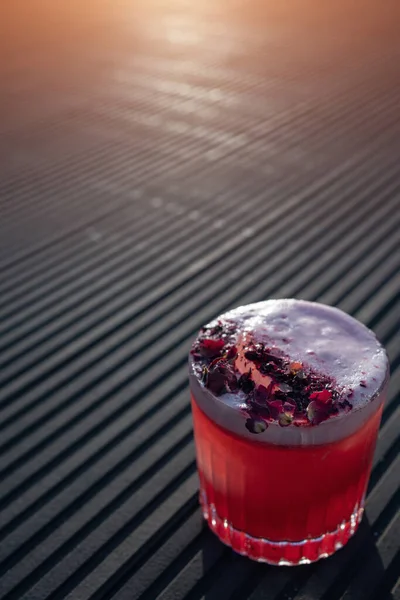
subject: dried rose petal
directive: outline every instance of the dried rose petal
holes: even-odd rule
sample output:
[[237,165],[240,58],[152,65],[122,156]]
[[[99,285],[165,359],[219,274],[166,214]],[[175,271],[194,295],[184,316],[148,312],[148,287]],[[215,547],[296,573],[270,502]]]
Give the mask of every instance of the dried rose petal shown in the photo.
[[229,375],[226,379],[226,383],[225,383],[227,391],[231,393],[233,393],[237,391],[238,389],[238,384],[237,380],[235,376],[231,377]]
[[324,421],[328,419],[330,415],[329,409],[322,404],[314,400],[309,403],[307,410],[307,416],[312,425],[317,425]]
[[231,364],[227,363],[220,359],[209,367],[205,385],[210,391],[217,395],[227,392],[235,392],[238,388],[238,384],[234,370]]
[[268,407],[265,404],[264,406],[254,403],[250,403],[251,409],[248,413],[249,416],[257,418],[261,417],[265,419],[270,419],[271,417]]
[[251,373],[246,373],[241,376],[238,381],[239,388],[245,393],[248,394],[254,390],[255,385],[252,379],[251,378]]
[[219,363],[219,368],[224,374],[228,391],[233,392],[238,390],[238,383],[235,372],[234,368],[231,363]]
[[252,433],[257,434],[264,432],[267,428],[268,427],[267,423],[263,420],[262,419],[248,418],[245,423],[245,427]]
[[287,394],[284,393],[279,390],[274,390],[274,399],[279,400],[286,401],[287,399]]
[[224,359],[224,357],[223,356],[219,356],[211,361],[208,367],[210,370],[214,368],[218,363],[223,363]]
[[226,388],[225,384],[226,382],[224,374],[218,369],[214,369],[208,372],[205,384],[210,391],[216,395],[220,395],[225,392],[226,392]]
[[263,374],[268,374],[268,375],[276,373],[280,372],[279,371],[279,366],[272,362],[266,362],[260,365],[260,372]]
[[281,363],[282,359],[278,355],[271,351],[264,351],[263,356],[264,361],[267,362],[271,362],[275,363],[279,365]]
[[231,346],[233,347],[229,348],[226,354],[225,358],[228,360],[232,360],[236,358],[237,354],[237,349],[235,346]]
[[275,400],[267,402],[267,404],[270,414],[273,419],[279,419],[281,413],[283,413],[283,405],[282,401],[278,400]]
[[271,382],[268,387],[268,388],[262,385],[258,386],[255,392],[255,401],[260,404],[265,404],[266,402],[272,398],[272,391],[274,386],[274,382]]
[[252,361],[256,361],[260,359],[258,352],[253,350],[249,350],[245,352],[244,355],[246,359]]
[[224,348],[225,344],[224,340],[220,339],[214,340],[216,339],[207,338],[199,341],[199,351],[202,356],[209,359],[214,358],[220,355]]
[[323,389],[325,390],[313,392],[310,396],[310,400],[314,401],[314,400],[321,404],[327,404],[331,402],[332,400],[332,392],[326,389]]
[[286,413],[293,415],[296,410],[297,407],[295,403],[289,400],[283,403],[283,411]]

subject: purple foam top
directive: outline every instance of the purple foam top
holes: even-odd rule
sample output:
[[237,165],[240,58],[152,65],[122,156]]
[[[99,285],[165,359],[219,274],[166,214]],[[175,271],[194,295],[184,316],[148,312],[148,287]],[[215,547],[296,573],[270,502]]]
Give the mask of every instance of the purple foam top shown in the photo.
[[322,437],[314,432],[328,423],[342,421],[341,432],[336,432],[334,438],[347,432],[341,417],[346,415],[346,420],[355,424],[353,413],[363,413],[362,422],[371,412],[367,408],[383,389],[388,377],[388,361],[386,353],[373,332],[352,317],[335,308],[312,302],[285,299],[267,301],[240,307],[226,313],[202,328],[192,347],[190,361],[190,376],[192,390],[200,406],[220,424],[237,433],[262,439],[277,438],[276,425],[287,430],[286,438],[293,438],[293,444],[308,437],[311,444]]

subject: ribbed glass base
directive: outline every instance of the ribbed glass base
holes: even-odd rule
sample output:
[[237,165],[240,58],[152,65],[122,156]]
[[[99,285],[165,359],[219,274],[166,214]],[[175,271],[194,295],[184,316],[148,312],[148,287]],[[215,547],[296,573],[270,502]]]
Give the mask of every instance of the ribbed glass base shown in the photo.
[[327,532],[316,538],[309,538],[299,541],[274,541],[263,538],[257,538],[236,529],[226,520],[219,516],[213,503],[208,502],[205,491],[200,489],[200,502],[202,507],[203,515],[209,526],[222,542],[238,553],[256,561],[281,566],[296,566],[302,564],[308,564],[328,557],[344,546],[355,532],[362,518],[364,509],[362,501],[361,506],[356,505],[350,519],[341,523],[335,531]]

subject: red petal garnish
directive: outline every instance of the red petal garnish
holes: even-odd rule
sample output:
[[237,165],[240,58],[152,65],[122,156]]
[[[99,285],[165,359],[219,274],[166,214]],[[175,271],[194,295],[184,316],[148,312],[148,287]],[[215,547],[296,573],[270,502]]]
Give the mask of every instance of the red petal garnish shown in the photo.
[[241,375],[238,382],[239,387],[245,394],[249,394],[250,392],[254,390],[255,385],[251,378],[251,372]]
[[[256,422],[248,425],[249,430],[266,426],[264,422],[273,420],[284,427],[289,425],[304,426],[315,425],[341,412],[351,410],[351,402],[344,402],[343,397],[351,397],[351,389],[347,394],[336,388],[336,382],[322,373],[316,371],[296,360],[291,360],[282,350],[259,343],[250,342],[246,348],[240,350],[248,361],[254,362],[254,368],[267,377],[269,384],[256,386],[252,378],[251,370],[246,373],[240,373],[236,368],[235,362],[238,350],[236,346],[237,334],[237,323],[218,320],[205,326],[191,350],[196,371],[204,386],[217,396],[226,393],[234,393],[240,390],[244,403],[246,417]],[[364,388],[368,383],[362,379],[359,385]],[[256,425],[261,420],[264,425]]]
[[283,405],[282,401],[278,400],[275,400],[267,402],[267,404],[271,417],[276,420],[280,417],[281,413],[283,413]]
[[248,351],[246,351],[244,355],[247,360],[254,361],[259,360],[259,355],[256,351],[250,350]]
[[255,392],[255,401],[260,404],[265,404],[266,402],[272,398],[272,391],[274,386],[274,382],[271,382],[268,387],[268,388],[262,385],[258,386]]
[[223,356],[219,356],[211,361],[209,365],[209,369],[211,369],[216,365],[224,360],[224,358]]
[[229,363],[225,363],[221,365],[221,362],[218,368],[222,369],[225,377],[225,382],[228,392],[234,392],[238,390],[238,383],[235,372],[234,367]]
[[289,400],[285,402],[284,401],[283,408],[284,412],[289,414],[293,415],[297,408],[295,403]]
[[220,355],[224,348],[225,344],[224,340],[220,339],[216,340],[208,338],[199,341],[199,351],[202,356],[209,359],[214,358]]
[[234,346],[233,346],[227,351],[226,355],[226,359],[229,360],[236,358],[237,354],[237,348]]
[[225,377],[223,373],[218,369],[213,369],[208,372],[205,384],[210,391],[216,395],[220,395],[226,391],[225,382]]
[[231,364],[220,360],[215,364],[209,368],[205,383],[205,385],[210,391],[216,395],[220,395],[226,392],[235,392],[238,388],[238,384],[234,370]]
[[309,403],[307,410],[307,416],[312,425],[317,425],[324,421],[328,419],[330,415],[329,408],[318,402],[314,400]]
[[325,390],[313,392],[310,396],[310,400],[314,400],[321,404],[327,404],[331,402],[332,400],[332,392],[326,389],[323,389]]

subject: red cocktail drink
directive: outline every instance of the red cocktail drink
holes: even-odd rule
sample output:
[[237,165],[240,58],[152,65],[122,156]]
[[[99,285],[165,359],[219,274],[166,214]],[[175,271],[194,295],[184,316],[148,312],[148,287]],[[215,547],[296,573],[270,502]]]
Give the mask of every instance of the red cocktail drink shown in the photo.
[[238,552],[256,560],[285,565],[308,563],[330,555],[345,544],[355,531],[362,516],[363,506],[382,409],[388,371],[387,356],[373,334],[361,324],[336,309],[302,301],[270,301],[231,311],[202,329],[193,346],[191,356],[191,376],[192,404],[200,487],[200,499],[206,520],[220,539]]

